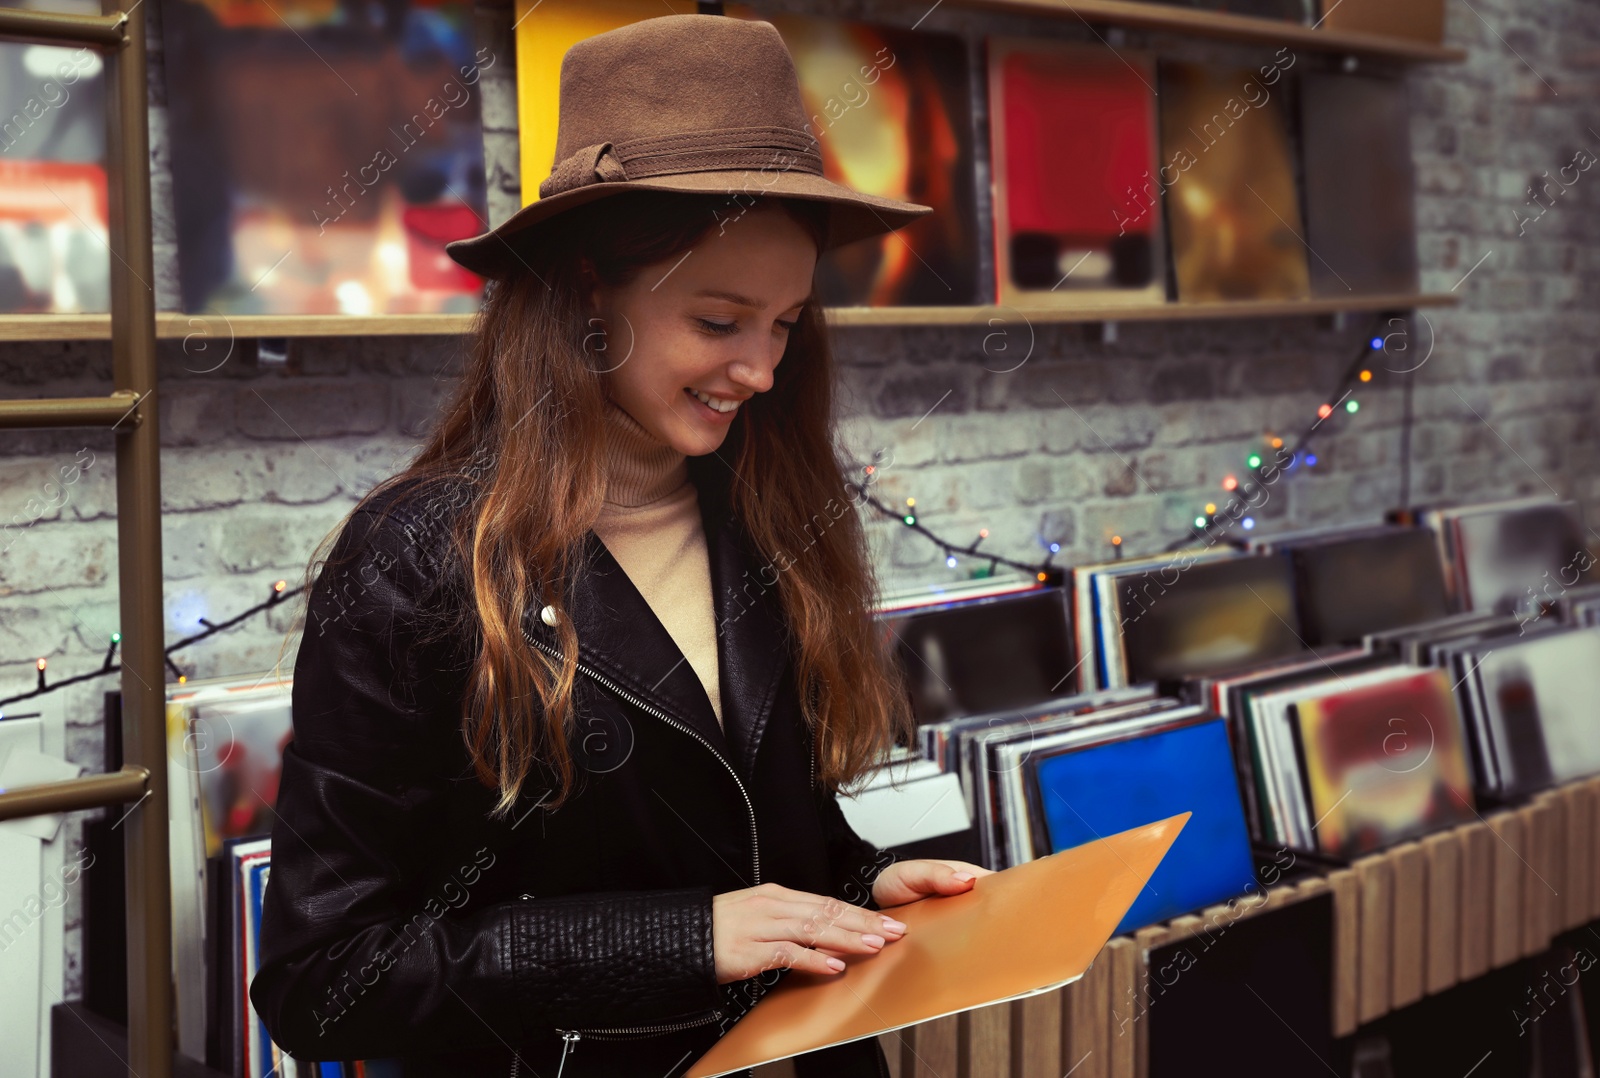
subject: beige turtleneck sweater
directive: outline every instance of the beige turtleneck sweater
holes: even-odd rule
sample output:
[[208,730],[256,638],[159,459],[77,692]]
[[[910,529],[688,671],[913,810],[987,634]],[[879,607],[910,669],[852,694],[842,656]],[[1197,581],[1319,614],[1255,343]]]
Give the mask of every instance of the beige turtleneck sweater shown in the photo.
[[605,458],[607,483],[601,515],[592,527],[669,633],[703,685],[720,725],[722,718],[718,674],[718,656],[708,554],[695,486],[689,479],[686,455],[658,441],[619,405],[608,400],[605,411]]

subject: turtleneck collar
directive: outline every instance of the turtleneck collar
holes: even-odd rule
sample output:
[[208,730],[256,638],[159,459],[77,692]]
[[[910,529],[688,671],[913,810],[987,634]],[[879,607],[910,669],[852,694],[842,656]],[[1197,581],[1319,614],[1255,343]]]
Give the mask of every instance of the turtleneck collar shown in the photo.
[[654,502],[678,490],[689,481],[686,455],[672,447],[659,441],[622,407],[608,399],[604,411],[604,448],[607,482],[604,498],[607,509],[630,509]]

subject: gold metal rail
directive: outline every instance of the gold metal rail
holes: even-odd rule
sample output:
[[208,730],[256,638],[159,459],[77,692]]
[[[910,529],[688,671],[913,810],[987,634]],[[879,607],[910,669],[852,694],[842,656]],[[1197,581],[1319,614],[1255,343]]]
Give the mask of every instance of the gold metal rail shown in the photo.
[[147,100],[147,62],[144,4],[121,11],[114,0],[103,0],[103,15],[89,16],[0,8],[0,39],[92,46],[104,52],[107,76],[107,167],[110,246],[110,293],[114,391],[105,397],[0,402],[0,428],[103,427],[116,432],[116,461],[123,743],[124,767],[119,771],[0,793],[0,819],[129,804],[125,822],[129,1072],[139,1078],[171,1078],[174,1053],[168,832],[158,414],[151,399],[156,387],[155,316]]

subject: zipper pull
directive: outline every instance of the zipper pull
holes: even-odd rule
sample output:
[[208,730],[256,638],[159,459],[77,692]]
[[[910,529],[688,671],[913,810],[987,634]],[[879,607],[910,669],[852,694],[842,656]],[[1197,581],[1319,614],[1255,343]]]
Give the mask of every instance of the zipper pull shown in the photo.
[[558,1030],[562,1035],[564,1043],[562,1054],[555,1077],[560,1078],[568,1054],[581,1036],[578,1030]]

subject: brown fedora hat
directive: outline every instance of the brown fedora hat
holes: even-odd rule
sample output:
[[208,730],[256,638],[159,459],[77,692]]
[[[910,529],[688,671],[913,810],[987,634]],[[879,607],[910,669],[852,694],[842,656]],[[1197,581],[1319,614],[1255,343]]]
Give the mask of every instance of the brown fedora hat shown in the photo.
[[607,31],[571,46],[562,61],[555,165],[535,200],[488,233],[446,244],[446,252],[463,267],[484,277],[504,277],[523,264],[509,239],[572,207],[632,189],[727,195],[729,217],[736,217],[760,194],[831,203],[827,248],[892,231],[931,211],[929,206],[861,193],[824,178],[817,140],[810,130],[791,56],[773,24],[718,15],[663,15]]

